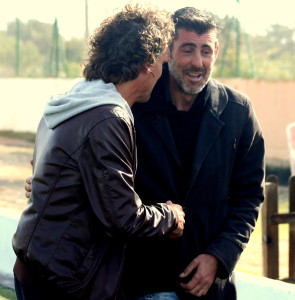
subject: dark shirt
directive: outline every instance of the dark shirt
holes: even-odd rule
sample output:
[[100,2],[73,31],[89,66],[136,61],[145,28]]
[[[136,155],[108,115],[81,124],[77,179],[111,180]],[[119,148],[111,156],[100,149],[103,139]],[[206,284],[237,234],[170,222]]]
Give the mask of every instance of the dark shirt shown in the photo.
[[167,106],[167,117],[169,121],[174,140],[179,157],[182,168],[182,179],[180,193],[180,199],[184,199],[184,196],[187,189],[187,184],[189,175],[191,172],[191,167],[192,163],[193,155],[195,151],[195,147],[200,123],[206,102],[208,98],[207,90],[210,89],[206,86],[202,91],[197,97],[189,111],[183,111],[177,110],[176,106],[172,104],[171,97]]

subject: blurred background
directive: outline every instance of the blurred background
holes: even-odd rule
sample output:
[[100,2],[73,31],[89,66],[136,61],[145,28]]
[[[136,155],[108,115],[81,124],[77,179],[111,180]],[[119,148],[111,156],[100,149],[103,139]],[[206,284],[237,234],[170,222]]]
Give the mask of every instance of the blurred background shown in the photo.
[[[0,86],[2,93],[1,102],[6,103],[0,112],[0,130],[11,130],[35,132],[45,103],[52,95],[65,92],[75,78],[81,77],[81,62],[85,56],[89,37],[102,20],[111,15],[127,3],[126,0],[101,1],[97,0],[13,0],[7,1],[1,0],[0,19]],[[259,117],[265,136],[267,148],[267,159],[274,164],[287,164],[290,156],[290,145],[286,133],[287,126],[295,121],[294,113],[295,75],[295,0],[270,1],[266,0],[196,0],[190,1],[150,0],[139,3],[154,5],[171,12],[185,6],[193,6],[206,10],[212,14],[220,26],[220,50],[214,71],[214,77],[248,94]]]
[[[0,42],[2,46],[0,52],[0,77],[57,77],[70,78],[80,76],[80,62],[84,55],[86,42],[89,36],[102,20],[113,13],[127,2],[126,0],[115,0],[102,2],[97,0],[50,0],[13,0],[7,1],[1,0],[0,23]],[[216,65],[215,74],[219,77],[236,77],[264,79],[295,79],[295,33],[294,0],[271,1],[267,0],[225,0],[221,1],[213,0],[176,1],[162,0],[139,1],[155,5],[162,9],[172,12],[181,7],[188,6],[194,6],[208,11],[212,13],[221,26],[220,42],[222,51]]]
[[[52,95],[65,92],[77,77],[81,77],[81,62],[87,50],[87,39],[103,19],[119,10],[128,1],[120,0],[105,1],[97,0],[0,0],[0,86],[1,94],[0,125],[0,227],[7,230],[0,235],[0,272],[11,274],[14,257],[11,248],[11,239],[19,214],[26,204],[23,187],[25,178],[32,173],[29,162],[32,157],[35,133],[45,104]],[[266,152],[267,174],[276,174],[279,178],[279,212],[289,211],[288,182],[292,167],[292,153],[295,147],[295,132],[289,131],[295,121],[295,0],[282,0],[278,1],[262,0],[198,0],[190,1],[152,0],[138,2],[148,3],[171,12],[186,6],[192,6],[206,10],[212,14],[220,25],[220,50],[214,71],[214,77],[223,82],[246,93],[250,98],[260,121],[266,141]],[[248,247],[243,254],[238,266],[239,270],[262,275],[261,224],[257,225]],[[288,224],[280,225],[280,279],[288,276]]]

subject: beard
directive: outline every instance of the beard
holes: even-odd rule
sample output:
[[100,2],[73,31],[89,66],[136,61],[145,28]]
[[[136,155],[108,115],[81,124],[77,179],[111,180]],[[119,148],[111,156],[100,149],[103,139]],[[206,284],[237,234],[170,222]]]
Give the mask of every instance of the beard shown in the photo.
[[205,74],[204,79],[205,80],[200,81],[197,85],[193,86],[188,83],[185,82],[185,78],[184,78],[182,69],[180,69],[175,63],[171,56],[170,58],[170,62],[168,63],[169,71],[170,74],[176,82],[179,89],[180,90],[186,94],[192,95],[196,95],[202,91],[207,84],[211,76],[213,70],[213,66],[210,67],[209,72],[206,73],[206,70],[203,68],[198,68],[194,67],[187,69],[183,70],[186,72],[200,72],[204,74]]

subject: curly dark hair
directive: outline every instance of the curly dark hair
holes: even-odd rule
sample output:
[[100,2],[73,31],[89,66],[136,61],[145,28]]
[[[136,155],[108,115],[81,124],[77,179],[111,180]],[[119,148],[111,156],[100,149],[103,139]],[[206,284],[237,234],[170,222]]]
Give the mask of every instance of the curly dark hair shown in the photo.
[[216,34],[218,34],[219,29],[218,25],[210,14],[204,11],[198,9],[194,7],[187,7],[176,10],[172,16],[173,21],[175,25],[175,34],[172,42],[170,46],[171,50],[173,46],[173,41],[178,38],[178,30],[183,29],[187,31],[191,31],[201,35],[210,31],[216,31]]
[[171,41],[174,30],[174,26],[170,14],[166,12],[150,8],[143,8],[138,5],[132,6],[127,4],[122,11],[107,19],[95,30],[93,35],[90,39],[90,49],[88,53],[88,57],[84,62],[84,66],[83,74],[86,80],[90,81],[92,80],[101,79],[107,83],[111,82],[115,84],[119,84],[137,78],[139,74],[145,66],[150,66],[155,62],[161,53],[165,51]]

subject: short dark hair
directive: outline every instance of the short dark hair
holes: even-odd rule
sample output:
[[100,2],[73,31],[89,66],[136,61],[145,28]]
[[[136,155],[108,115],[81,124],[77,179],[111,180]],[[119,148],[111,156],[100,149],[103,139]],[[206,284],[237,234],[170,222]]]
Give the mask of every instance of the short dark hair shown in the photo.
[[[216,31],[216,35],[218,32],[218,25],[210,14],[196,8],[192,7],[186,7],[175,11],[172,17],[173,21],[175,25],[175,35],[173,39],[174,40],[178,39],[178,30],[183,29],[187,31],[191,31],[201,35],[208,32],[213,30]],[[173,41],[170,46],[173,47]]]
[[153,64],[162,52],[164,52],[170,43],[174,32],[174,27],[170,13],[150,8],[143,8],[138,5],[132,6],[127,4],[122,11],[107,19],[95,30],[93,35],[90,39],[90,49],[88,53],[88,57],[84,62],[84,66],[83,74],[86,80],[101,79],[107,83],[111,82],[117,84],[136,79],[145,66],[149,66]]

